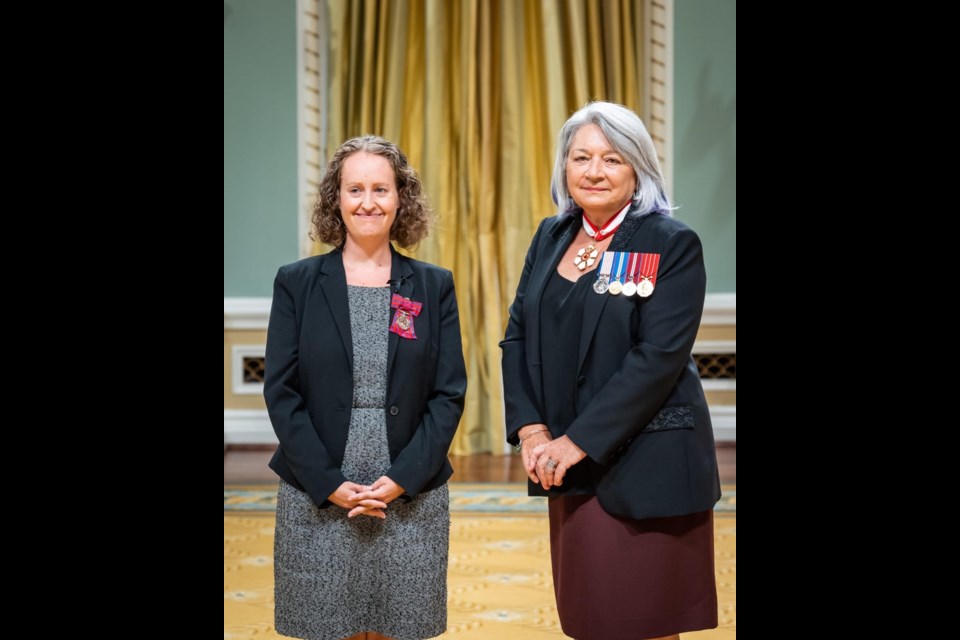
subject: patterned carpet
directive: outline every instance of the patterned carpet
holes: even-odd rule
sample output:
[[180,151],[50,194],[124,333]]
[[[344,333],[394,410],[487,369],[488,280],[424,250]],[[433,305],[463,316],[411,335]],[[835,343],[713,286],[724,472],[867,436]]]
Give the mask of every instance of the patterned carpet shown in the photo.
[[[527,496],[525,486],[517,483],[450,483],[451,513],[458,513],[547,514],[547,499]],[[224,488],[224,512],[275,511],[277,485],[270,485],[232,485]],[[715,512],[736,513],[736,492],[735,485],[724,485],[722,498],[715,508]]]
[[[441,638],[530,640],[565,637],[559,627],[551,581],[546,499],[527,497],[524,484],[451,484],[451,547],[448,580],[448,631]],[[260,485],[224,487],[224,639],[281,638],[273,629],[272,552],[276,487]],[[715,513],[717,578],[720,601],[720,628],[682,635],[685,640],[733,640],[736,636],[736,486],[724,486],[724,495]]]

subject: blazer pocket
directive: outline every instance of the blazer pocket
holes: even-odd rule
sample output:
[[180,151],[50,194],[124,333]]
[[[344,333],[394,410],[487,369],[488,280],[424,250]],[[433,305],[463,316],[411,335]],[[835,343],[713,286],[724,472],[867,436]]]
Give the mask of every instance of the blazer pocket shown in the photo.
[[694,419],[693,406],[689,404],[686,405],[680,405],[664,407],[658,412],[647,426],[643,430],[644,433],[657,431],[663,431],[681,429],[694,429]]

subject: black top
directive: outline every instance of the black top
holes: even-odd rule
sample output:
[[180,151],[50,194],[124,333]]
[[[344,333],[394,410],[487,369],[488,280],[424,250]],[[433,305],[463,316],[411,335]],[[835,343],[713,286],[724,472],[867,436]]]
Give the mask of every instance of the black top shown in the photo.
[[[576,404],[577,392],[578,345],[580,339],[585,299],[587,295],[598,295],[592,291],[592,284],[596,279],[596,272],[586,273],[575,283],[567,280],[555,270],[548,281],[541,302],[541,328],[545,347],[542,353],[545,411],[546,424],[555,437],[563,434],[578,415]],[[568,471],[561,486],[554,489],[550,494],[589,494],[593,492],[586,465],[577,464]]]

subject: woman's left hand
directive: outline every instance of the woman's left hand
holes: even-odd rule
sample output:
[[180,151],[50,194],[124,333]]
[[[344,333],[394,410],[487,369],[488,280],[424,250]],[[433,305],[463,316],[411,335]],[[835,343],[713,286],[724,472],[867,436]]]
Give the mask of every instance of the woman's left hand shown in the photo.
[[546,491],[553,486],[561,486],[564,476],[569,469],[586,457],[585,452],[576,445],[568,436],[564,435],[545,444],[540,445],[533,449],[533,455],[537,456],[536,469],[542,485]]
[[[358,502],[362,500],[377,500],[388,504],[404,493],[405,489],[386,476],[380,476],[371,486],[369,491],[361,492],[354,495],[353,500]],[[347,516],[355,515],[354,511],[360,512],[363,507],[358,507],[352,511]]]

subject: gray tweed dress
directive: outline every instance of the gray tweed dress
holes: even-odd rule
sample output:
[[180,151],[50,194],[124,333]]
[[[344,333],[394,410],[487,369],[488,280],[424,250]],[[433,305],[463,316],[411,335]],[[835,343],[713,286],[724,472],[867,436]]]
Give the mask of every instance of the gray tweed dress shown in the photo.
[[[336,640],[370,630],[400,640],[415,640],[434,637],[446,631],[447,607],[446,581],[450,522],[448,489],[446,485],[422,494],[406,504],[394,500],[388,507],[386,520],[363,516],[347,519],[345,510],[336,506],[320,510],[307,495],[281,480],[277,504],[275,544],[275,627],[280,634],[313,640]],[[390,468],[385,415],[390,289],[348,286],[354,361],[354,400],[342,469],[347,480],[370,485]]]

